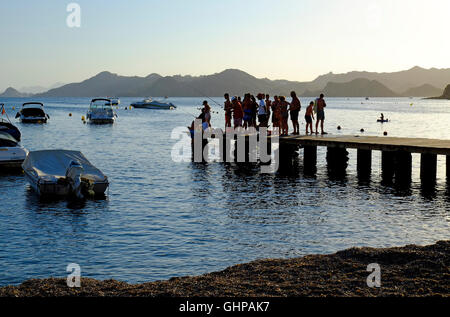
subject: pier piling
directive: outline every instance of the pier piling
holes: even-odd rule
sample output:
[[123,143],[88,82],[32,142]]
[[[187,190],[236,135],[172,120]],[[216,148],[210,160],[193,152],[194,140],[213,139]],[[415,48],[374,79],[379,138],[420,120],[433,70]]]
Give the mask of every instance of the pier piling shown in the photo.
[[304,146],[304,154],[303,158],[304,170],[307,172],[315,172],[317,163],[317,146]]
[[345,174],[347,166],[348,166],[348,159],[349,161],[348,154],[349,154],[346,148],[334,147],[328,147],[327,150],[327,157],[326,155],[327,162],[327,166],[330,172],[334,173],[335,174]]
[[394,166],[395,182],[397,183],[401,183],[406,184],[411,183],[412,179],[412,155],[410,152],[404,151],[398,151],[396,152],[395,153],[395,159]]
[[394,165],[395,167],[395,152],[389,151],[382,151],[382,175],[383,181],[391,182],[394,176],[395,172]]
[[422,153],[421,156],[421,170],[420,172],[421,180],[425,182],[434,182],[436,181],[437,171],[437,156],[436,154],[426,153]]
[[362,177],[369,177],[371,173],[372,163],[372,150],[358,149],[357,152],[357,171],[359,176]]

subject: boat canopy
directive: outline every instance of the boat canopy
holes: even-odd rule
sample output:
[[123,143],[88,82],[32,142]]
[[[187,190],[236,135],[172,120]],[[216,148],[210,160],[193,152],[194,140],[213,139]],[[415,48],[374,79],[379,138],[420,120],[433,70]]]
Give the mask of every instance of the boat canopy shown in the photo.
[[87,178],[95,182],[101,182],[107,180],[107,178],[101,171],[91,164],[83,154],[79,151],[61,150],[44,150],[42,151],[38,151],[30,152],[23,164],[23,168],[25,171],[44,179],[64,178],[67,170],[72,162],[79,162],[83,168],[82,178]]
[[93,109],[111,109],[112,107],[112,103],[111,99],[99,98],[95,99],[92,99],[91,101],[90,108]]

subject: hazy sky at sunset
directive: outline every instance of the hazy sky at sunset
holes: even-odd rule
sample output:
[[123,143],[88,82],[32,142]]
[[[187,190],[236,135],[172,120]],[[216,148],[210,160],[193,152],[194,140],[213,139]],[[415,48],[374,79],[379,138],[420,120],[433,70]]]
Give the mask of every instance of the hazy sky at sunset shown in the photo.
[[[0,0],[0,38],[1,42],[0,65],[0,89],[37,85],[49,86],[57,82],[71,82],[83,80],[105,70],[124,75],[144,76],[154,72],[164,75],[185,74],[197,75],[216,73],[228,68],[238,68],[258,77],[307,81],[330,71],[337,73],[354,70],[383,71],[398,71],[416,66],[450,68],[449,14],[450,1],[446,0],[267,0],[166,0],[162,1],[140,0],[85,0],[73,1],[51,0],[30,1],[22,0]],[[68,28],[66,7],[72,1],[81,6],[81,28]]]

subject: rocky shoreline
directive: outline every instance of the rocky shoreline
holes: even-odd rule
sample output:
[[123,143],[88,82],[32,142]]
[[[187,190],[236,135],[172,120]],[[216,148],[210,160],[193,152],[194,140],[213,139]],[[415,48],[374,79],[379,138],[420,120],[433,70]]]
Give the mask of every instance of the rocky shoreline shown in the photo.
[[[353,248],[328,255],[311,255],[299,258],[282,260],[276,259],[255,261],[230,267],[220,272],[216,272],[194,277],[173,278],[169,280],[134,285],[113,280],[100,281],[82,277],[80,289],[67,287],[65,278],[33,279],[16,286],[8,286],[0,288],[0,297],[50,297],[73,296],[140,297],[144,296],[157,297],[281,297],[304,296],[319,297],[323,296],[334,297],[371,297],[375,296],[388,297],[395,296],[404,297],[429,296],[450,297],[450,271],[449,267],[450,241],[440,241],[433,245],[427,246],[408,245],[404,247],[386,248]],[[379,263],[381,270],[381,288],[369,288],[366,281],[369,274],[366,267],[371,263]]]

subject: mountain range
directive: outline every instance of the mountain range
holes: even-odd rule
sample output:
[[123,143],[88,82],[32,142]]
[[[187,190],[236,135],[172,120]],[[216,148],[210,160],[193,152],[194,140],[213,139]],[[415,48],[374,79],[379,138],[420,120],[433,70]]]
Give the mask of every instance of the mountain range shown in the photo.
[[[245,72],[235,69],[228,69],[216,74],[201,76],[183,76],[179,75],[171,76],[163,76],[154,73],[145,77],[131,76],[122,76],[105,71],[81,82],[68,84],[32,96],[37,97],[85,97],[108,96],[133,97],[156,96],[184,97],[205,96],[222,96],[226,91],[232,95],[242,95],[247,92],[264,92],[273,95],[287,95],[293,90],[302,96],[316,96],[322,92],[328,97],[393,97],[406,96],[429,97],[442,94],[444,88],[450,81],[450,69],[424,69],[417,66],[405,71],[386,73],[364,72],[351,72],[343,74],[337,74],[329,73],[318,77],[314,80],[309,82],[303,82],[283,80],[272,80],[265,78],[257,78]],[[5,97],[22,94],[12,88],[8,88],[1,96]]]

